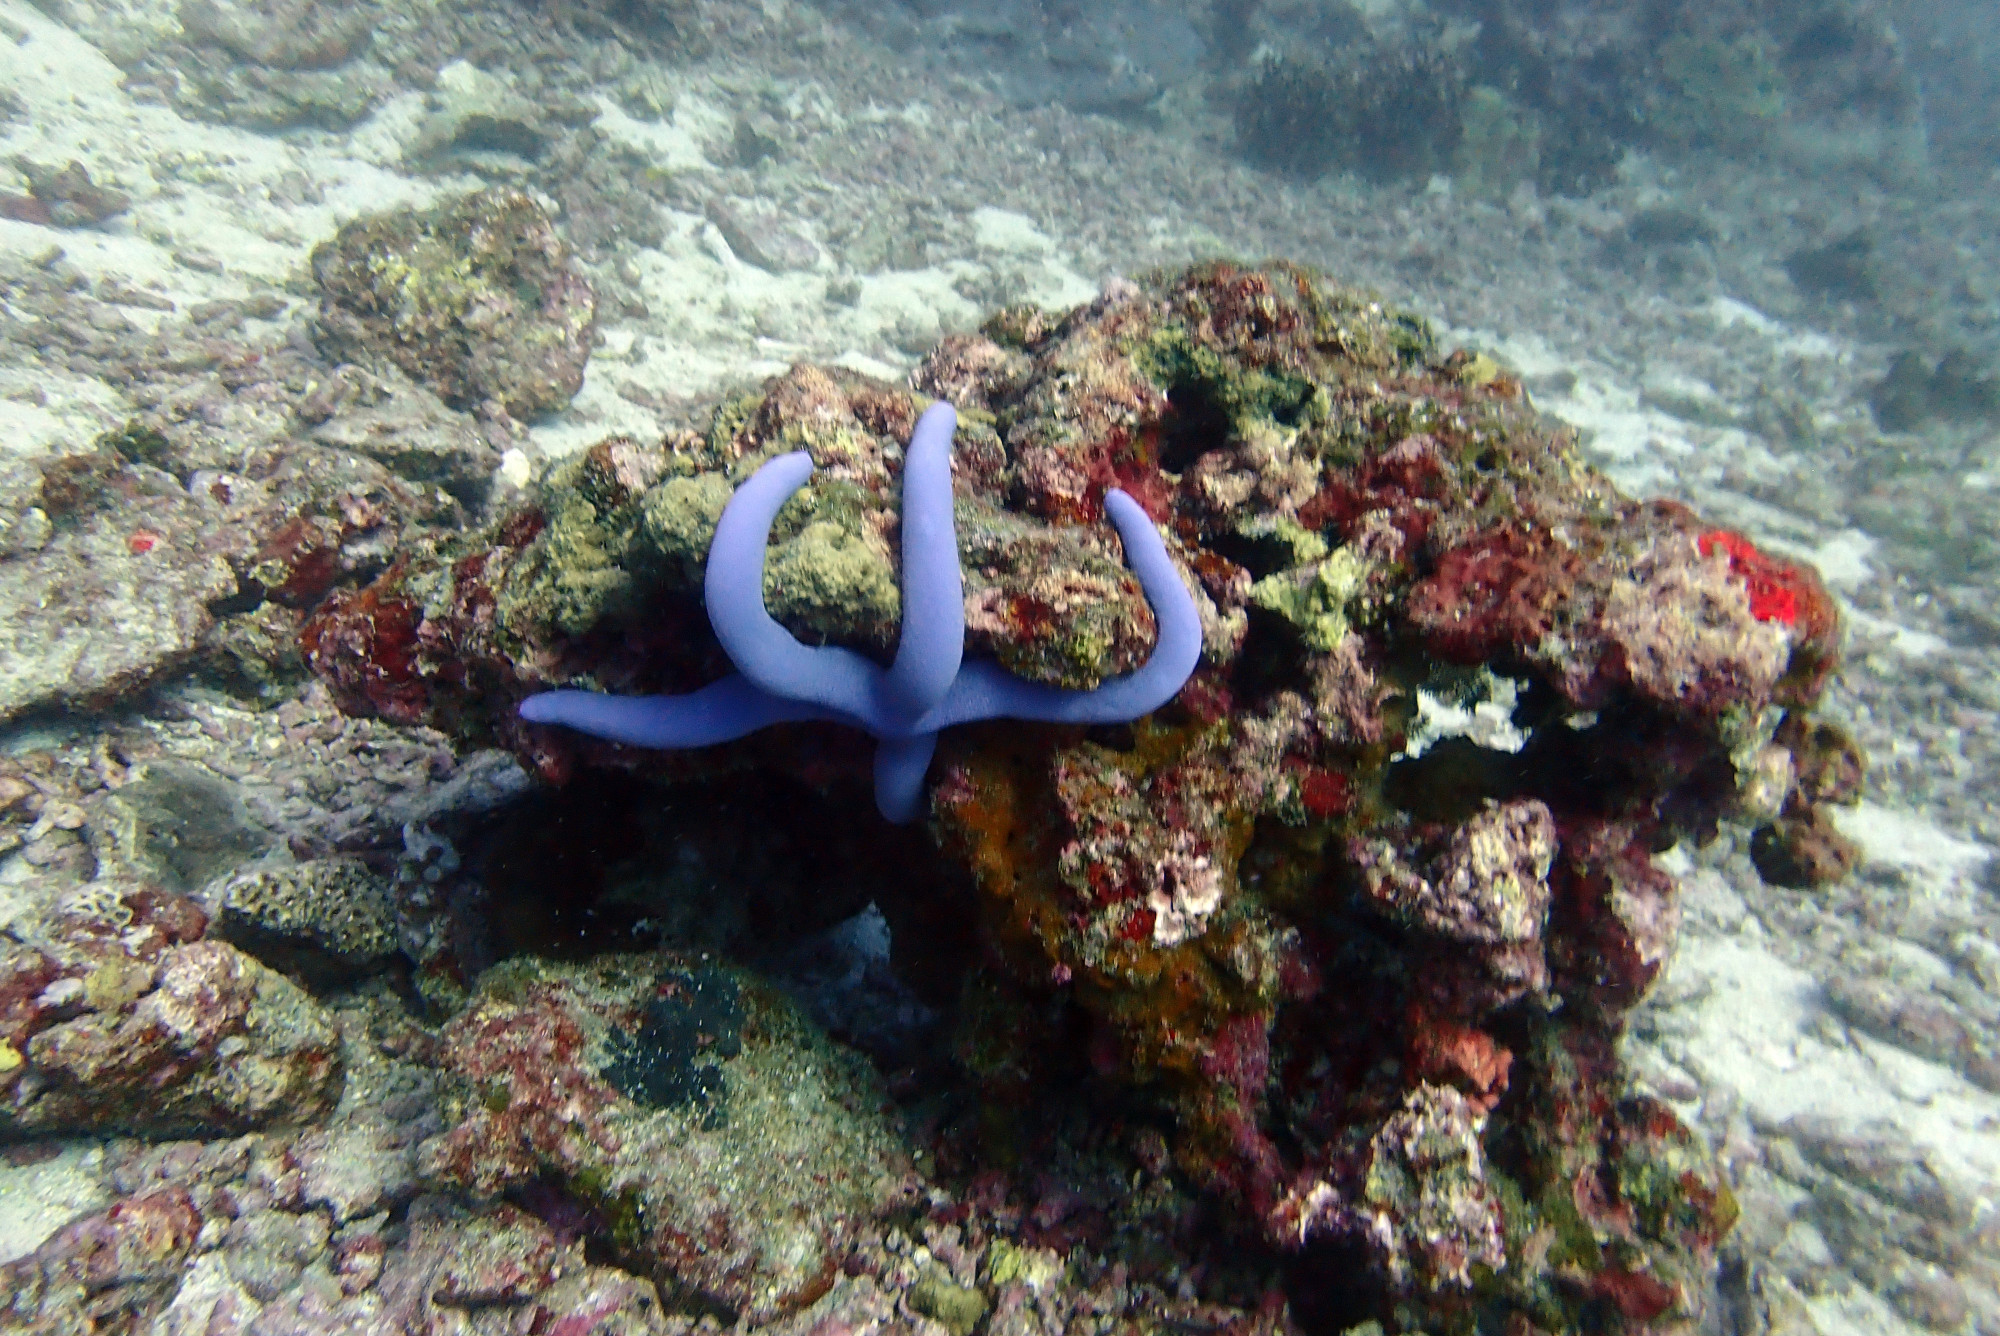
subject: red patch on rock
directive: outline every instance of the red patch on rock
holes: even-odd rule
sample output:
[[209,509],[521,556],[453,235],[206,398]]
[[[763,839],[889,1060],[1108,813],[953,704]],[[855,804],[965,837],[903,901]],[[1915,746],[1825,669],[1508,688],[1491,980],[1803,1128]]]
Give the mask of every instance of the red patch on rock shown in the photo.
[[1706,558],[1719,549],[1727,554],[1732,573],[1746,581],[1752,614],[1758,621],[1775,621],[1792,628],[1799,623],[1805,604],[1803,589],[1805,578],[1799,569],[1762,553],[1744,536],[1728,531],[1716,530],[1701,534],[1697,540],[1698,551]]
[[1308,767],[1301,781],[1301,799],[1308,812],[1315,817],[1325,819],[1345,814],[1352,808],[1351,789],[1346,777],[1323,769]]
[[1608,1268],[1593,1278],[1591,1290],[1596,1297],[1609,1300],[1628,1321],[1649,1322],[1659,1317],[1672,1307],[1677,1296],[1676,1290],[1649,1275]]
[[340,535],[328,532],[319,522],[298,515],[267,537],[255,553],[260,563],[276,563],[280,578],[266,590],[271,600],[291,608],[308,608],[321,599],[333,585],[340,572]]
[[428,703],[428,687],[418,669],[417,650],[422,611],[414,602],[398,597],[402,570],[398,565],[360,591],[338,591],[321,606],[301,631],[301,649],[312,671],[340,694],[343,706],[357,712],[373,712],[398,723],[420,722]]
[[1408,606],[1409,620],[1425,634],[1434,653],[1456,662],[1477,665],[1515,648],[1536,645],[1556,629],[1557,620],[1583,573],[1583,559],[1545,533],[1506,524],[1440,556],[1433,573],[1412,589]]
[[1410,1062],[1416,1074],[1426,1081],[1454,1084],[1466,1094],[1469,1102],[1483,1110],[1490,1110],[1507,1090],[1513,1057],[1510,1051],[1479,1029],[1428,1014],[1422,1006],[1412,1005],[1407,1015]]

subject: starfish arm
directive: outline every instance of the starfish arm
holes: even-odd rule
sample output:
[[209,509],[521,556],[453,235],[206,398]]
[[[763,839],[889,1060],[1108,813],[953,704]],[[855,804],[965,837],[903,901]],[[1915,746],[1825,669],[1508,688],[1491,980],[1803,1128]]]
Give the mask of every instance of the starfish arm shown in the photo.
[[1155,710],[1174,697],[1195,668],[1202,650],[1202,628],[1194,599],[1168,554],[1160,533],[1144,510],[1123,491],[1107,491],[1105,507],[1121,537],[1128,562],[1154,611],[1159,634],[1152,654],[1140,668],[1088,691],[1067,690],[1021,680],[989,660],[965,663],[944,703],[919,723],[921,727],[937,729],[978,719],[1009,718],[1048,722],[1087,723],[1125,722]]
[[875,690],[883,670],[858,653],[833,647],[803,645],[769,615],[763,599],[764,557],[773,520],[786,501],[802,486],[814,470],[809,455],[801,450],[770,460],[734,493],[719,521],[708,555],[704,586],[705,605],[716,636],[737,670],[764,693],[826,707],[874,731],[881,712]]
[[906,449],[902,481],[902,621],[896,656],[879,689],[884,710],[912,723],[943,701],[961,666],[964,635],[963,584],[956,543],[951,476],[951,451],[957,416],[950,402],[939,401],[924,412]]
[[937,742],[936,733],[924,733],[904,738],[886,738],[879,741],[874,762],[875,790],[878,810],[885,819],[895,824],[906,824],[916,818],[921,809],[925,776]]
[[810,703],[777,697],[762,691],[740,675],[730,675],[687,695],[627,697],[567,689],[538,693],[520,702],[519,717],[531,723],[561,725],[604,740],[647,748],[670,749],[702,747],[735,739],[773,724],[814,719],[835,719],[853,722],[834,712]]

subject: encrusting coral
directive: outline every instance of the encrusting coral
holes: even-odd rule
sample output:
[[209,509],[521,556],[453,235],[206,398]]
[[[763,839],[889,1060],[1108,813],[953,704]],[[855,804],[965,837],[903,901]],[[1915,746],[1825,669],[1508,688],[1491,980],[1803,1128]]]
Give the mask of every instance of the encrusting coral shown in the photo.
[[1677,885],[1653,854],[1730,822],[1804,821],[1854,786],[1802,783],[1812,707],[1838,660],[1834,604],[1814,574],[1675,504],[1622,498],[1510,379],[1467,354],[1440,357],[1423,323],[1301,268],[1212,265],[1124,285],[1065,315],[1015,308],[935,349],[905,387],[805,365],[718,409],[707,432],[605,442],[549,472],[528,505],[473,535],[410,547],[367,588],[333,595],[307,621],[307,660],[348,707],[501,740],[550,781],[609,766],[667,783],[734,773],[731,790],[846,802],[869,772],[849,733],[805,721],[703,751],[635,752],[522,721],[518,701],[545,685],[584,682],[613,695],[687,694],[743,662],[701,614],[702,566],[732,494],[773,458],[805,452],[813,481],[775,515],[762,593],[779,635],[843,647],[879,674],[920,599],[896,556],[898,456],[931,398],[957,408],[954,507],[965,651],[1054,689],[1085,690],[1132,669],[1170,635],[1098,525],[1116,491],[1158,520],[1172,564],[1193,574],[1203,661],[1170,703],[1120,726],[970,724],[940,737],[928,812],[939,864],[918,864],[884,825],[879,856],[898,870],[873,882],[900,963],[957,1026],[956,1055],[986,1095],[985,1135],[1001,1144],[1084,1080],[1119,1091],[1125,1116],[1170,1122],[1176,1162],[1269,1246],[1374,1265],[1294,1268],[1295,1303],[1320,1298],[1432,1330],[1638,1329],[1699,1322],[1713,1303],[1713,1251],[1735,1212],[1717,1169],[1667,1107],[1631,1095],[1615,1047],[1626,1015],[1660,970],[1675,934]]

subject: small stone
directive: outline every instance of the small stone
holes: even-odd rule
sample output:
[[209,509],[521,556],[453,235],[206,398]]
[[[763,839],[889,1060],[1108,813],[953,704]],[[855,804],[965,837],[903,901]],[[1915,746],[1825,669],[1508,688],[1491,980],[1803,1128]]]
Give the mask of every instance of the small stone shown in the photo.
[[1773,885],[1794,889],[1815,890],[1831,886],[1845,879],[1861,862],[1861,849],[1839,831],[1831,817],[1821,808],[1814,806],[1796,810],[1755,830],[1750,845],[1751,858],[1761,878]]
[[799,231],[774,214],[750,202],[717,196],[707,203],[706,214],[738,257],[748,263],[772,273],[809,270],[817,266],[820,259],[820,249]]
[[1970,1306],[1964,1286],[1948,1272],[1932,1264],[1914,1265],[1890,1292],[1889,1299],[1898,1312],[1932,1330],[1942,1332],[1958,1332],[1964,1329],[1970,1312]]
[[59,170],[20,160],[19,164],[29,183],[31,196],[43,207],[49,225],[71,228],[95,225],[123,212],[130,206],[130,197],[122,192],[95,182],[82,163],[73,160]]

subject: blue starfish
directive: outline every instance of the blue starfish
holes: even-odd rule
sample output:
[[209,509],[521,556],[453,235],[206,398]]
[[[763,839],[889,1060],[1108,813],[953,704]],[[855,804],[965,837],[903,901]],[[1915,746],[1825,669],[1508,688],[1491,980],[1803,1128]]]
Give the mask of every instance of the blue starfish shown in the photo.
[[1199,660],[1203,638],[1197,608],[1146,511],[1120,489],[1107,491],[1104,503],[1158,623],[1158,642],[1144,666],[1084,692],[1023,681],[989,660],[963,661],[963,596],[952,507],[950,451],[957,418],[950,403],[939,402],[923,413],[907,448],[903,476],[903,618],[897,653],[888,670],[852,649],[803,645],[770,616],[763,603],[763,558],[774,516],[814,471],[803,450],[769,460],[733,495],[720,518],[708,555],[703,597],[715,635],[739,672],[684,696],[620,697],[571,689],[531,695],[519,707],[525,721],[565,726],[613,742],[658,749],[694,748],[728,741],[773,724],[811,720],[838,721],[864,730],[879,740],[874,767],[878,810],[893,823],[915,819],[939,729],[992,717],[1075,724],[1130,721],[1163,705],[1179,691]]

